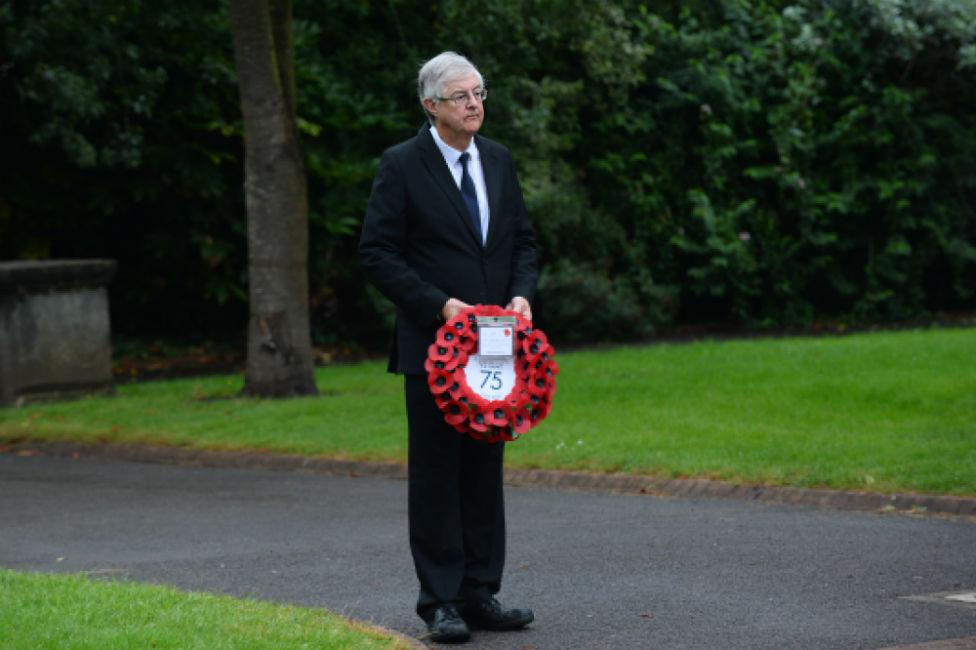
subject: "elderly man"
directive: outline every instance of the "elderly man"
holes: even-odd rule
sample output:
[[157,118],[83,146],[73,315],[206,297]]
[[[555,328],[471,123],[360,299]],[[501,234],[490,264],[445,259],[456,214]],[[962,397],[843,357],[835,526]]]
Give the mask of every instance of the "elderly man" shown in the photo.
[[423,64],[418,76],[418,93],[428,121],[414,138],[388,149],[382,156],[367,208],[359,248],[361,263],[370,281],[397,306],[397,320],[388,371],[403,374],[408,425],[408,498],[410,545],[420,586],[416,612],[427,624],[433,641],[466,641],[472,628],[514,631],[533,621],[532,610],[503,608],[496,599],[504,566],[503,443],[492,444],[462,436],[446,423],[427,386],[424,363],[438,326],[472,303],[503,305],[528,319],[537,280],[535,241],[510,153],[504,146],[477,134],[483,122],[487,90],[481,74],[465,57],[446,51]]

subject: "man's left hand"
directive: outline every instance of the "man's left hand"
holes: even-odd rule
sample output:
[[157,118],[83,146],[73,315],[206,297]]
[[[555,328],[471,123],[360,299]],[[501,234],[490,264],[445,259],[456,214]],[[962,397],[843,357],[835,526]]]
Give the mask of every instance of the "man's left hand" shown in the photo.
[[515,296],[506,307],[506,309],[517,312],[519,316],[528,321],[532,321],[532,315],[531,308],[528,301],[524,298],[519,296]]

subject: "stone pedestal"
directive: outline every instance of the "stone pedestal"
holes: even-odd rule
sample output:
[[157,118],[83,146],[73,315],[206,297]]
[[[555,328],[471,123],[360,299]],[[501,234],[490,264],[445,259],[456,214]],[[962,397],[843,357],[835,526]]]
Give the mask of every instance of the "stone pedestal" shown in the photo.
[[69,397],[92,392],[113,392],[107,286],[115,272],[116,264],[113,260],[58,260],[54,261],[0,262],[0,405],[19,404],[29,401]]

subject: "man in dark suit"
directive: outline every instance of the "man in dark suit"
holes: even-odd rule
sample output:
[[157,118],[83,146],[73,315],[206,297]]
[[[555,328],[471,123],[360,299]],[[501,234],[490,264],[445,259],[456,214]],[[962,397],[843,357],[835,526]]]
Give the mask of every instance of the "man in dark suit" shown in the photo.
[[522,628],[534,619],[531,609],[504,609],[494,597],[500,588],[505,552],[505,529],[502,481],[504,444],[472,440],[447,425],[427,386],[424,362],[438,327],[470,304],[503,305],[529,320],[537,278],[535,239],[526,212],[512,157],[505,147],[477,134],[484,119],[485,84],[480,73],[465,57],[446,51],[424,64],[418,76],[418,94],[429,121],[414,138],[390,148],[383,154],[370,196],[359,247],[361,264],[371,282],[397,306],[396,332],[388,371],[404,374],[408,429],[408,498],[410,545],[420,585],[417,612],[426,621],[434,641],[465,641],[473,628],[508,630]]

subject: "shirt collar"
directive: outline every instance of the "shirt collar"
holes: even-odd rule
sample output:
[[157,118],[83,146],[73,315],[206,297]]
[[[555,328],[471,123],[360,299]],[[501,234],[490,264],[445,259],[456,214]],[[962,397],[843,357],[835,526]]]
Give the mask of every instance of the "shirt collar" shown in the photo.
[[[463,152],[456,149],[447,144],[440,136],[435,126],[431,126],[430,131],[433,138],[448,165],[453,167],[458,161]],[[479,159],[479,153],[473,137],[469,146],[466,150],[472,159]]]

